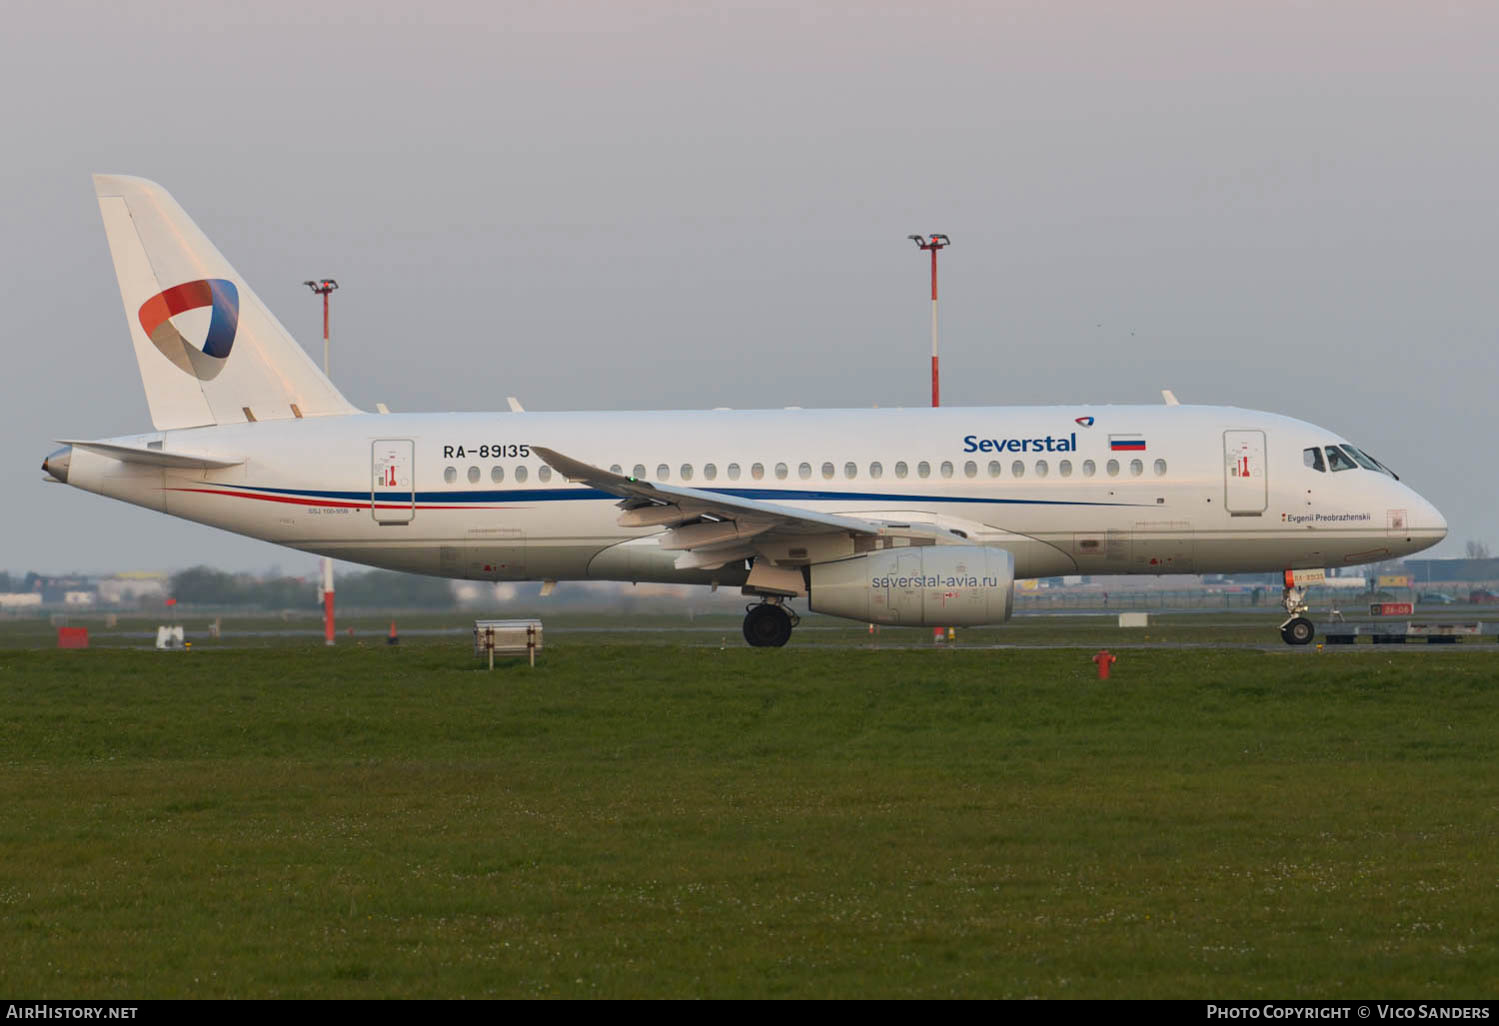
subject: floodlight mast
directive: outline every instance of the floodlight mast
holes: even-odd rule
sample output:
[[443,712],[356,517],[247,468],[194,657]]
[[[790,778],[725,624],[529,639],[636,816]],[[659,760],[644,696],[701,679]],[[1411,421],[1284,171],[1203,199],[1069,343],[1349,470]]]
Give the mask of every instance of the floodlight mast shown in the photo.
[[323,306],[324,375],[331,376],[330,365],[329,330],[329,294],[339,287],[336,280],[324,278],[319,281],[308,280],[304,282],[313,292],[322,296]]
[[[325,557],[322,562],[322,585],[324,612],[325,646],[335,645],[335,620],[333,560]],[[330,364],[329,295],[339,287],[335,279],[326,278],[315,281],[309,280],[304,282],[315,294],[322,296],[323,314],[324,373],[331,378]]]
[[932,304],[931,319],[932,352],[931,357],[932,385],[932,404],[934,408],[940,405],[938,344],[938,286],[937,257],[938,251],[950,245],[950,240],[946,234],[934,233],[927,237],[913,234],[907,237],[916,242],[921,250],[931,252],[931,300]]

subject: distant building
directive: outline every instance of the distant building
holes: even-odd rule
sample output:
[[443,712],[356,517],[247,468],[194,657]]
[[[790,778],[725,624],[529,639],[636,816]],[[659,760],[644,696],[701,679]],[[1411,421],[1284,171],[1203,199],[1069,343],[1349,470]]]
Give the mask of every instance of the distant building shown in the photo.
[[1499,558],[1478,559],[1453,558],[1449,559],[1408,559],[1404,561],[1404,570],[1412,576],[1414,585],[1419,587],[1440,582],[1487,583],[1499,581]]
[[96,582],[100,604],[116,606],[134,604],[143,599],[166,598],[170,579],[166,573],[151,571],[135,571],[115,574],[101,578]]

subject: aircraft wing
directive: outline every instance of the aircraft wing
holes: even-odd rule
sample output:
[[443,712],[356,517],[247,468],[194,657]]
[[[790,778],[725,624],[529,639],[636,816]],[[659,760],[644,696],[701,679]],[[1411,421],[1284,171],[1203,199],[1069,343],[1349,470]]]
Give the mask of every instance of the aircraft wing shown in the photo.
[[621,498],[619,524],[628,527],[660,526],[670,528],[660,541],[663,548],[684,551],[677,561],[678,568],[712,568],[755,555],[761,545],[781,538],[837,535],[875,537],[886,534],[886,526],[879,522],[843,515],[826,514],[704,490],[643,481],[604,470],[535,444],[530,448],[564,477]]

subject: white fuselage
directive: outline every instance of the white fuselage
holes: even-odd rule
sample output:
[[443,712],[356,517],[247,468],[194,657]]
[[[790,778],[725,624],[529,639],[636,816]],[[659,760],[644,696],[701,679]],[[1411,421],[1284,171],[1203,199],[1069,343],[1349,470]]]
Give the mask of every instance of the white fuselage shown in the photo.
[[[1308,465],[1303,451],[1345,441],[1334,433],[1292,418],[1226,407],[1104,406],[858,410],[448,414],[324,416],[175,430],[108,441],[243,460],[228,468],[199,470],[153,467],[81,450],[72,454],[68,484],[171,514],[298,549],[374,566],[446,577],[497,580],[582,579],[743,584],[747,569],[739,562],[712,569],[678,570],[674,553],[657,545],[662,528],[619,526],[618,498],[562,479],[530,451],[537,444],[626,475],[819,512],[940,525],[972,544],[1007,549],[1019,578],[1074,574],[1270,571],[1370,563],[1416,552],[1444,538],[1447,524],[1431,504],[1393,476],[1361,467],[1336,472]],[[841,557],[845,552],[789,550],[767,556],[792,567]]]

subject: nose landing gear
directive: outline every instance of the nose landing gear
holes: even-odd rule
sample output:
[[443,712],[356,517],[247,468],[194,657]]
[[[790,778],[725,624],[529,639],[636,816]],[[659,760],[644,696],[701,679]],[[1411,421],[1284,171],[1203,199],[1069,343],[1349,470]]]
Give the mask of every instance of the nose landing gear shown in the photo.
[[772,598],[762,603],[748,606],[743,625],[743,635],[751,647],[782,647],[789,641],[793,629],[799,622],[799,618],[785,607],[781,599]]
[[1312,622],[1303,615],[1309,608],[1305,601],[1305,589],[1296,587],[1288,583],[1283,590],[1283,605],[1290,616],[1281,626],[1281,635],[1286,644],[1298,646],[1309,644],[1315,636],[1315,628]]
[[1315,628],[1312,622],[1304,617],[1298,616],[1290,619],[1281,625],[1281,634],[1284,641],[1290,645],[1305,645],[1310,643],[1315,635]]

